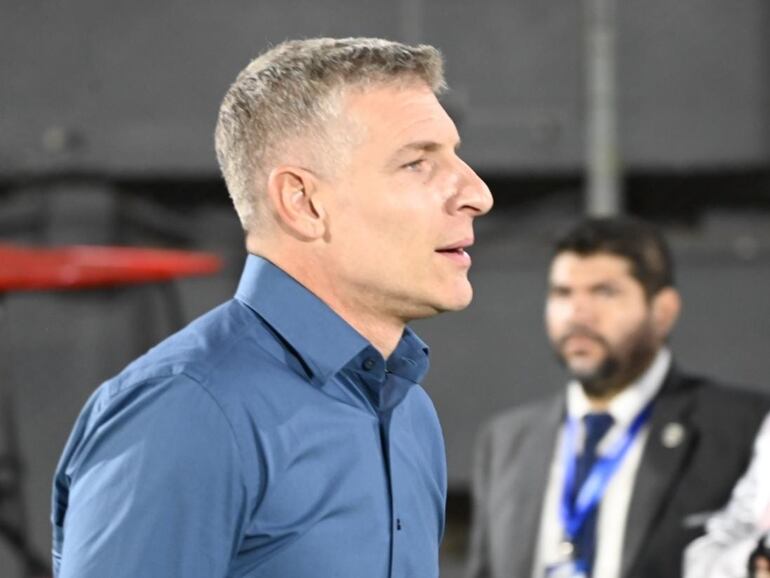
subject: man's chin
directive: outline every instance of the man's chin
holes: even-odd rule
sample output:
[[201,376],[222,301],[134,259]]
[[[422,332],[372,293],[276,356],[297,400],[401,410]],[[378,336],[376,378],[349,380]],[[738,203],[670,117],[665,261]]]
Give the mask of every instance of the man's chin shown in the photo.
[[451,311],[458,311],[462,310],[466,308],[471,304],[473,296],[472,290],[467,291],[469,292],[457,297],[452,303],[449,309]]
[[565,365],[571,376],[576,380],[581,382],[586,381],[594,381],[602,377],[601,373],[602,365],[600,362],[588,363],[583,362],[577,363],[567,361]]
[[462,311],[470,305],[472,299],[469,297],[467,298],[460,298],[449,300],[445,300],[435,305],[430,314],[425,317],[447,312],[455,312]]
[[613,363],[603,359],[601,363],[586,365],[582,364],[578,366],[570,364],[567,366],[571,377],[579,383],[587,396],[593,398],[603,398],[616,393],[623,388],[618,382],[617,368]]
[[425,300],[422,305],[407,312],[405,316],[407,321],[429,318],[445,312],[453,312],[460,311],[468,307],[472,299],[472,291],[450,295],[445,295],[441,298],[436,298],[429,300]]
[[571,378],[580,383],[583,390],[590,397],[602,397],[608,388],[607,381],[608,380],[607,369],[604,364],[600,363],[594,364],[581,364],[577,365],[571,364],[567,364],[567,368]]
[[469,281],[465,278],[454,287],[451,292],[448,292],[441,301],[440,309],[443,311],[459,311],[468,307],[472,301],[473,295],[473,290]]

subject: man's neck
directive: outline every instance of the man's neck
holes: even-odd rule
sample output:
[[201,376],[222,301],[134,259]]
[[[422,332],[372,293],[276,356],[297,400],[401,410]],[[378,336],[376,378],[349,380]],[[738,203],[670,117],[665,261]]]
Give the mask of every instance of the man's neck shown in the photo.
[[613,383],[607,383],[599,386],[595,383],[591,386],[587,387],[581,383],[581,387],[589,404],[592,411],[606,411],[612,401],[619,395],[628,389],[633,383],[637,376],[633,379],[628,379],[618,380]]
[[270,261],[310,291],[367,340],[386,360],[397,347],[407,324],[403,320],[380,315],[375,309],[363,306],[357,302],[341,298],[335,286],[334,280],[329,278],[326,272],[314,266],[313,259],[303,262],[287,258],[279,252],[270,251],[249,246],[249,251]]
[[611,402],[620,392],[616,392],[615,394],[609,396],[605,396],[600,398],[587,396],[588,403],[592,412],[604,412],[608,409]]

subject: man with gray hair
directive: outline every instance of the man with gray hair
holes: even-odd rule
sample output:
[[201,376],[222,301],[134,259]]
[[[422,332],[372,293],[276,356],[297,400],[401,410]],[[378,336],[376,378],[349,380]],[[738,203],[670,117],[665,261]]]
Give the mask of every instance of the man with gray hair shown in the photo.
[[438,576],[438,548],[443,529],[446,477],[443,440],[435,410],[420,383],[428,368],[427,348],[406,325],[411,320],[466,307],[473,296],[468,274],[474,219],[492,208],[491,194],[476,174],[457,156],[458,132],[435,96],[444,85],[441,55],[430,46],[409,46],[377,39],[315,39],[282,43],[247,65],[225,96],[216,132],[217,156],[244,230],[249,254],[236,296],[148,352],[96,391],[77,420],[56,473],[53,502],[54,558],[58,578],[382,577],[427,578]]

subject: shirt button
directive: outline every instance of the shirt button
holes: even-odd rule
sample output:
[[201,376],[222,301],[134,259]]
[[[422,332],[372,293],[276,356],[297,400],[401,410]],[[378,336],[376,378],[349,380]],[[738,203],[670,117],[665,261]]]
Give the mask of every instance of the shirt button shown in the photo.
[[366,371],[370,371],[375,365],[376,364],[375,360],[371,358],[366,358],[363,363],[363,367]]

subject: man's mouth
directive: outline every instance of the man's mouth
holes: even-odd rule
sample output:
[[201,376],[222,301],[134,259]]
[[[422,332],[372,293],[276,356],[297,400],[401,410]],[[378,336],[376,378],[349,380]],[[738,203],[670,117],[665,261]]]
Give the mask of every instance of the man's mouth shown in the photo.
[[589,330],[573,331],[564,336],[559,342],[559,348],[564,354],[581,355],[595,349],[597,346],[606,349],[607,347],[607,342],[601,335]]
[[465,249],[471,246],[473,242],[472,240],[464,240],[435,250],[436,252],[449,258],[457,264],[470,266],[471,262],[471,258]]

